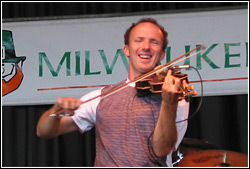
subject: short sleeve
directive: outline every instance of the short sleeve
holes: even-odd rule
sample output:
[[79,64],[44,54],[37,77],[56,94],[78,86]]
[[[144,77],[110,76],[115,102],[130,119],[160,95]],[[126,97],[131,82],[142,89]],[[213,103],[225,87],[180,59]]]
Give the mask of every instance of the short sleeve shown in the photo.
[[[81,133],[82,133],[89,130],[95,125],[96,121],[96,110],[98,105],[100,101],[100,97],[97,98],[86,103],[84,103],[76,110],[74,115],[72,117],[73,121],[75,122],[79,129]],[[81,99],[83,102],[90,99],[100,95],[101,93],[101,89],[99,89],[91,92],[83,96]]]

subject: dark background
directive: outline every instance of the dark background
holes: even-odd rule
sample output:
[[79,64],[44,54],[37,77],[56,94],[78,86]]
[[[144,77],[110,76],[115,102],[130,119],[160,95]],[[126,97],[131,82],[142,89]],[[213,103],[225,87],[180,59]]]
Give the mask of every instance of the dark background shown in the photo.
[[[29,166],[93,166],[95,155],[95,129],[83,134],[76,132],[59,136],[52,139],[41,139],[36,136],[36,126],[41,114],[53,105],[34,105],[30,106],[2,106],[2,166],[6,167],[15,166]],[[130,15],[155,12],[159,13],[178,12],[184,12],[198,10],[222,10],[244,8],[248,8],[248,3],[240,2],[183,2],[179,3],[175,2],[170,3],[162,2],[155,3],[151,2],[122,3],[115,2],[109,3],[105,2],[59,3],[27,3],[19,2],[21,3],[2,2],[2,17],[5,22],[20,18],[23,20],[36,19],[43,19],[38,17],[71,17],[79,16],[84,17],[96,17],[124,15]],[[212,96],[203,98],[203,102],[201,107],[197,114],[190,120],[187,132],[185,138],[199,139],[202,144],[206,141],[222,150],[228,150],[248,154],[248,93],[242,95]],[[192,99],[190,113],[195,111],[201,98],[197,97]]]

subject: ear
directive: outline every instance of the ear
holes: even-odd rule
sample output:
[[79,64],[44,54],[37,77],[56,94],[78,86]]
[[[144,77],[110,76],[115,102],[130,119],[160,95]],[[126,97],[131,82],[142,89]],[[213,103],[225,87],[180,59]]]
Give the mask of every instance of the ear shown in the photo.
[[128,45],[125,45],[123,48],[123,52],[128,58],[130,56],[129,52],[129,48]]

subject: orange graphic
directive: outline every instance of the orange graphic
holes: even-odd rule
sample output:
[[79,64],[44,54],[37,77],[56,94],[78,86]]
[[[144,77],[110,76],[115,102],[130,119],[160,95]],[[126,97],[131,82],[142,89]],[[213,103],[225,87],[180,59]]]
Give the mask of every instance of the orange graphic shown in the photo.
[[15,90],[19,87],[21,83],[23,78],[23,74],[18,66],[16,66],[16,75],[11,79],[7,82],[4,80],[2,80],[2,96],[3,96]]

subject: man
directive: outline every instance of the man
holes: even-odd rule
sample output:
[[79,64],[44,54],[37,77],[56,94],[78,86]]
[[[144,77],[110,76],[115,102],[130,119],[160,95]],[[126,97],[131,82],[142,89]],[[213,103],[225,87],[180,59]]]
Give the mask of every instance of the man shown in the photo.
[[[94,91],[82,97],[80,100],[72,97],[66,98],[58,98],[54,106],[43,114],[38,123],[37,130],[38,136],[49,138],[77,130],[84,132],[96,125],[96,153],[95,166],[106,166],[110,167],[115,166],[171,166],[171,152],[177,148],[185,133],[187,126],[187,122],[177,123],[175,121],[186,119],[189,111],[189,105],[185,100],[179,101],[177,91],[179,91],[181,83],[180,79],[173,76],[171,70],[167,72],[161,94],[150,94],[139,97],[133,83],[130,84],[125,88],[105,98],[98,98],[84,104],[80,104],[87,100],[112,89],[117,86],[133,80],[137,77],[154,69],[165,56],[165,49],[167,45],[167,32],[154,20],[149,18],[140,20],[138,23],[132,25],[126,32],[124,36],[125,40],[124,53],[129,59],[129,72],[128,79],[115,85],[105,87],[99,90]],[[61,118],[54,117],[62,113],[70,114]],[[186,86],[189,85],[184,82]]]

